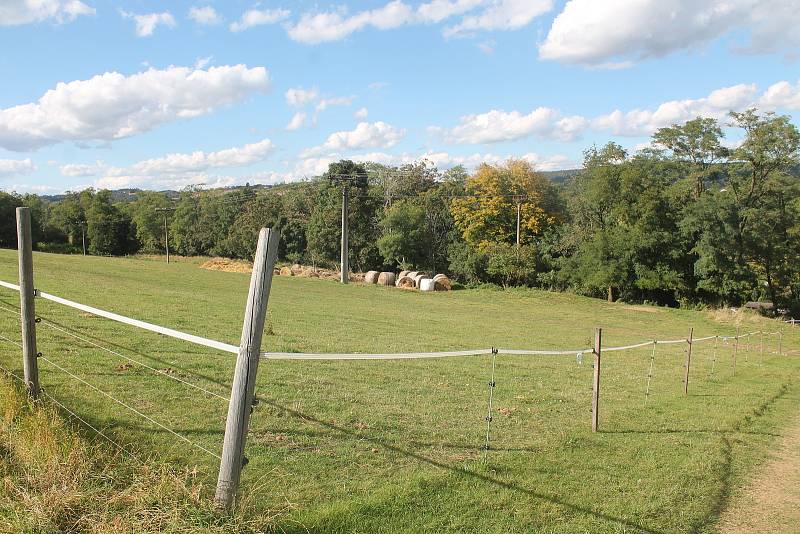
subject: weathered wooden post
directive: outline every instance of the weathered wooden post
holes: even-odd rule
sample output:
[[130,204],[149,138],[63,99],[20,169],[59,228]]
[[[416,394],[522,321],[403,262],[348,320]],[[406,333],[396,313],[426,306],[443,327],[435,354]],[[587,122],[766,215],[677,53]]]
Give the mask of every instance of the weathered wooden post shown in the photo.
[[740,327],[737,327],[737,330],[735,340],[733,358],[733,374],[735,377],[736,373],[736,361],[738,353],[739,339]]
[[32,242],[30,209],[26,207],[17,207],[16,211],[18,246],[20,306],[24,379],[29,395],[34,399],[38,399],[40,390],[37,357],[36,322],[34,297],[35,291],[33,273]]
[[261,344],[274,266],[277,256],[279,233],[273,229],[261,228],[252,273],[239,350],[237,358],[227,419],[219,474],[215,497],[215,506],[221,510],[227,510],[232,506],[238,487],[244,460],[244,448],[248,429],[261,350]]
[[602,328],[597,328],[596,333],[593,353],[595,357],[594,363],[593,382],[592,413],[592,432],[597,432],[599,424],[599,401],[600,379],[601,350],[602,334]]
[[688,390],[690,371],[691,360],[693,343],[693,328],[691,326],[689,336],[687,339],[688,346],[687,349],[687,356],[685,368],[684,387],[684,395],[688,395]]

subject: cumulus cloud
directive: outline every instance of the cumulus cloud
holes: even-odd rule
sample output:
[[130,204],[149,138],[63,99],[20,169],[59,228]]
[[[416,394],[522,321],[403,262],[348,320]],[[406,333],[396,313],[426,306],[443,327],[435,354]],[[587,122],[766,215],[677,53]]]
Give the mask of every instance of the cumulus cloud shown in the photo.
[[239,20],[230,25],[231,32],[240,32],[253,27],[257,26],[273,24],[284,20],[290,16],[291,12],[284,9],[267,9],[265,10],[251,9],[242,14]]
[[566,141],[570,141],[579,138],[588,125],[588,120],[579,116],[562,117],[558,111],[548,107],[540,107],[527,114],[516,111],[491,110],[485,113],[463,116],[458,125],[450,129],[433,128],[431,132],[441,134],[446,142],[457,144],[478,144],[517,140],[534,135]]
[[292,131],[297,130],[305,124],[307,116],[306,112],[296,112],[293,116],[289,123],[287,125],[285,130]]
[[363,107],[359,109],[354,113],[354,118],[358,120],[365,120],[368,116],[369,113],[367,107]]
[[14,26],[40,22],[49,20],[59,23],[70,22],[81,16],[96,15],[96,9],[82,2],[77,0],[8,0],[0,3],[0,26]]
[[334,106],[347,106],[351,104],[356,99],[352,95],[347,97],[336,97],[324,98],[319,101],[315,107],[315,111],[318,113],[324,111],[328,108]]
[[125,11],[119,11],[124,18],[134,19],[136,27],[136,36],[143,37],[151,36],[154,32],[157,26],[162,25],[173,29],[176,25],[174,17],[168,12],[141,14],[136,14]]
[[288,34],[292,39],[302,43],[311,44],[341,40],[356,32],[369,28],[385,30],[413,24],[434,24],[458,16],[463,16],[459,22],[443,31],[446,37],[461,36],[487,30],[510,30],[520,28],[528,24],[536,17],[552,9],[553,0],[433,0],[414,7],[401,0],[392,0],[381,7],[349,14],[345,7],[327,11],[304,13],[296,23],[288,27]]
[[479,31],[502,30],[515,30],[528,25],[535,18],[551,10],[553,6],[553,0],[495,0],[478,13],[465,17],[455,25],[444,29],[444,37],[450,37],[467,36]]
[[800,110],[800,80],[793,85],[786,81],[780,81],[770,86],[762,95],[759,100],[759,104],[761,108],[774,110],[779,109]]
[[223,20],[222,18],[212,6],[206,6],[200,7],[194,6],[190,8],[187,17],[200,25],[215,25],[220,24]]
[[656,129],[676,123],[680,123],[699,117],[723,118],[730,110],[740,110],[757,103],[757,88],[755,84],[740,84],[734,86],[722,88],[711,92],[707,97],[696,99],[675,100],[662,103],[656,109],[636,109],[626,112],[617,110],[592,120],[592,127],[599,130],[610,130],[614,135],[629,136],[646,136],[652,134]]
[[356,162],[375,162],[380,164],[397,166],[422,161],[428,161],[439,169],[444,170],[460,165],[470,170],[474,169],[481,164],[501,164],[512,158],[529,161],[536,169],[544,171],[575,168],[580,165],[573,161],[567,156],[559,154],[545,156],[534,153],[527,153],[520,155],[502,155],[478,152],[462,155],[456,155],[443,151],[429,151],[421,153],[413,153],[391,154],[383,152],[373,152],[351,155],[335,153],[317,157],[307,157],[299,160],[290,176],[294,180],[306,177],[318,176],[327,171],[329,164],[346,158]]
[[64,164],[59,167],[59,171],[63,177],[87,177],[94,176],[103,171],[107,167],[102,161],[98,161],[94,164]]
[[0,159],[0,177],[6,177],[18,175],[29,174],[34,171],[36,167],[30,158],[21,160],[9,159]]
[[319,92],[317,88],[308,89],[304,89],[301,87],[296,88],[290,88],[285,93],[286,100],[289,105],[295,107],[302,107],[316,100],[319,96]]
[[744,29],[750,40],[738,48],[743,52],[767,52],[785,48],[792,49],[800,45],[800,35],[795,30],[800,21],[800,8],[796,1],[774,0],[614,0],[569,0],[562,11],[555,19],[546,38],[539,48],[540,58],[598,67],[617,67],[630,65],[633,61],[664,56],[676,51],[697,47],[735,29]]
[[[111,187],[115,188],[139,186],[158,187],[169,187],[204,184],[216,187],[232,184],[235,180],[229,177],[222,177],[210,174],[209,170],[230,167],[245,167],[265,160],[271,155],[275,147],[271,140],[265,139],[259,142],[212,152],[197,151],[190,153],[174,153],[161,157],[140,161],[128,167],[107,167],[98,162],[91,175],[102,175],[94,184],[98,187]],[[67,172],[85,170],[74,164]],[[93,166],[85,166],[87,170]]]
[[245,65],[211,67],[206,70],[172,66],[162,70],[152,69],[128,76],[115,72],[106,73],[89,79],[57,84],[55,88],[48,91],[36,102],[0,109],[0,147],[12,150],[30,150],[64,141],[115,140],[148,131],[164,123],[201,116],[212,112],[215,108],[241,101],[254,92],[265,91],[269,88],[268,71],[262,67],[249,68]]
[[361,122],[352,130],[332,133],[322,145],[305,150],[301,153],[301,157],[307,157],[333,151],[356,150],[367,148],[390,148],[396,145],[406,135],[406,131],[381,121],[373,123]]

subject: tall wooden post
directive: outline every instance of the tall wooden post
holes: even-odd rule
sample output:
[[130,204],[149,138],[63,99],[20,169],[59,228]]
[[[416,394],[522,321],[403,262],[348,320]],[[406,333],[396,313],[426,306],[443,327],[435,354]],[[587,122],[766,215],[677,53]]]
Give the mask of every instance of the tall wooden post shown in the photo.
[[349,226],[348,216],[349,208],[349,192],[348,185],[345,183],[342,189],[343,199],[342,197],[341,242],[341,258],[340,262],[341,274],[341,283],[346,285],[349,281]]
[[763,363],[764,344],[763,337],[763,330],[760,330],[760,357]]
[[21,325],[24,380],[29,394],[33,399],[37,399],[40,391],[38,369],[35,312],[35,290],[33,274],[32,241],[30,209],[26,207],[17,207],[16,212],[18,247]]
[[263,332],[274,266],[277,256],[279,233],[273,229],[261,228],[252,273],[239,350],[237,358],[227,419],[219,474],[215,497],[215,506],[221,510],[227,510],[232,506],[238,487],[244,459],[244,450],[253,400]]
[[779,349],[778,354],[781,355],[783,354],[782,349],[782,344],[783,332],[781,331],[779,331]]
[[597,432],[599,424],[599,402],[600,380],[601,351],[602,337],[602,328],[597,328],[596,333],[593,353],[595,357],[594,365],[593,380],[592,415],[592,432]]
[[733,374],[735,377],[736,373],[736,361],[738,353],[739,341],[740,327],[737,327],[737,330],[735,340],[733,358]]
[[684,395],[688,395],[688,389],[690,373],[691,358],[692,354],[693,340],[693,328],[691,326],[689,336],[687,339],[688,346],[687,349],[687,356],[685,368],[684,387]]

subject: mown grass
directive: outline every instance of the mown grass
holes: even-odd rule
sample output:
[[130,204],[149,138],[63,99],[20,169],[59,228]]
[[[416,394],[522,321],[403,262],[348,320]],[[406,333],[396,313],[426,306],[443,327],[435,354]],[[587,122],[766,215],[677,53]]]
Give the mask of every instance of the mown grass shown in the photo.
[[[240,508],[269,520],[270,528],[291,532],[463,531],[475,532],[708,532],[731,494],[772,443],[800,404],[797,357],[773,355],[777,338],[767,338],[763,357],[756,346],[740,346],[736,377],[732,373],[732,345],[719,345],[714,377],[710,376],[713,342],[695,344],[689,397],[682,396],[684,345],[658,346],[650,399],[643,402],[651,348],[604,355],[600,433],[590,433],[591,358],[498,356],[491,450],[483,456],[490,360],[487,356],[436,360],[335,362],[262,361],[247,453]],[[571,295],[528,290],[466,290],[434,295],[310,279],[275,277],[270,302],[272,335],[266,336],[264,350],[359,352],[427,351],[492,347],[575,349],[590,346],[595,327],[603,327],[605,346],[685,336],[693,325],[696,337],[735,333],[734,323],[709,313],[607,303]],[[40,349],[45,357],[214,452],[221,448],[226,402],[109,353],[50,328],[49,323],[215,393],[228,395],[234,357],[151,334],[38,300]],[[249,276],[200,270],[193,261],[165,264],[154,261],[35,254],[36,285],[47,292],[148,321],[237,344]],[[157,459],[195,470],[208,498],[216,476],[218,461],[41,361],[41,380],[47,391],[119,441],[153,453]],[[14,252],[0,250],[0,280],[17,278]],[[0,309],[0,334],[19,340],[17,318]],[[18,348],[0,344],[0,365],[19,370]],[[745,316],[742,330],[776,330],[777,323]],[[0,289],[0,307],[16,308],[17,295]],[[800,338],[788,328],[783,344],[794,351]]]

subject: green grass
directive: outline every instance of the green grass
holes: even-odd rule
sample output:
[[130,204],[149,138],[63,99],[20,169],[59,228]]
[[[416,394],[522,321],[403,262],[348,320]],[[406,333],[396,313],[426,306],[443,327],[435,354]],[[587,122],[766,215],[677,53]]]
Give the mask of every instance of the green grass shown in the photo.
[[[715,377],[710,376],[713,343],[695,344],[689,397],[682,396],[684,345],[659,346],[649,402],[643,400],[651,349],[607,353],[603,359],[600,433],[590,432],[591,358],[498,356],[491,452],[482,456],[491,362],[488,356],[415,361],[262,361],[257,388],[260,403],[253,414],[240,504],[250,513],[276,517],[272,525],[282,531],[355,532],[709,532],[724,505],[800,405],[799,366],[796,357],[777,356],[773,337],[761,357],[756,347],[741,347],[735,378],[731,372],[732,345],[719,345]],[[736,333],[734,324],[717,321],[712,313],[615,304],[570,295],[528,290],[472,290],[427,294],[310,279],[275,277],[270,300],[272,335],[264,336],[264,351],[368,352],[427,351],[492,347],[573,349],[590,346],[595,327],[603,327],[605,346],[686,336],[693,325],[696,337]],[[143,367],[121,368],[124,360],[45,326],[48,320],[116,351],[215,392],[228,395],[234,357],[93,317],[38,299],[40,349],[46,357],[214,452],[221,449],[226,403]],[[201,270],[194,262],[164,264],[156,261],[35,254],[36,286],[47,292],[151,322],[237,345],[249,276]],[[213,491],[218,461],[41,362],[41,381],[47,391],[119,441],[156,454],[158,459],[197,468],[206,496]],[[12,251],[0,251],[0,280],[16,281],[16,257]],[[18,319],[0,309],[0,334],[19,340]],[[0,365],[20,369],[17,347],[0,344]],[[777,324],[747,316],[742,330],[776,330]],[[0,288],[0,306],[16,308],[18,296]],[[783,346],[796,350],[800,337],[788,328]]]

